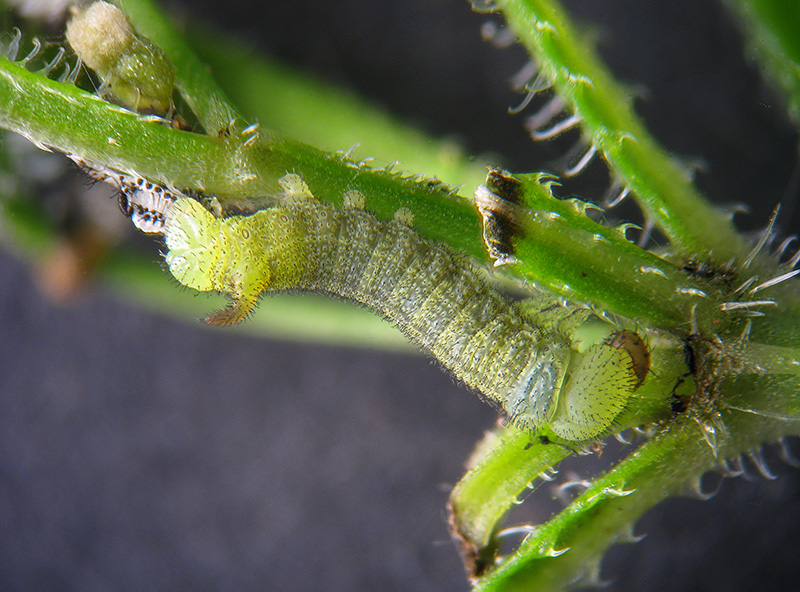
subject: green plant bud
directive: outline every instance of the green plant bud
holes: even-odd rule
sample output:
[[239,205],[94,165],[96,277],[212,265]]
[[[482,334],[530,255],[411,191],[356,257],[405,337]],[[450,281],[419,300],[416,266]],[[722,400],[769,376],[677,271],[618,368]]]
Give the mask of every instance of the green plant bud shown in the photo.
[[84,63],[98,74],[101,80],[100,93],[108,91],[117,103],[140,112],[166,114],[172,105],[172,96],[175,84],[175,68],[163,52],[149,40],[136,34],[124,13],[118,7],[106,2],[98,1],[73,16],[67,25],[66,34],[67,40]]

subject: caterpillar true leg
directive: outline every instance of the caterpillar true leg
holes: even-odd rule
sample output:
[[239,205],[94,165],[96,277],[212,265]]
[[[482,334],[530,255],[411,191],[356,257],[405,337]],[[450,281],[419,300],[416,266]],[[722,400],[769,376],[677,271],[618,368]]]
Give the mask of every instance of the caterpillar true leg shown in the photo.
[[234,298],[230,306],[225,309],[209,315],[204,319],[207,324],[214,325],[224,326],[237,324],[245,319],[251,314],[257,303],[257,298]]

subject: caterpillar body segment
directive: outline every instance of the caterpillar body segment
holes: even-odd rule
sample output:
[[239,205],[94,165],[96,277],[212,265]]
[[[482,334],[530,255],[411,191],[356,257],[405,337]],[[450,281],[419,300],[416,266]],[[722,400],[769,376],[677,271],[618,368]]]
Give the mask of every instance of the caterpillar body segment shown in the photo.
[[567,373],[568,377],[555,411],[549,421],[549,427],[558,436],[570,441],[586,441],[601,436],[625,408],[628,400],[633,394],[637,386],[637,377],[630,354],[623,348],[605,344],[599,344],[591,347],[586,353],[578,355]]

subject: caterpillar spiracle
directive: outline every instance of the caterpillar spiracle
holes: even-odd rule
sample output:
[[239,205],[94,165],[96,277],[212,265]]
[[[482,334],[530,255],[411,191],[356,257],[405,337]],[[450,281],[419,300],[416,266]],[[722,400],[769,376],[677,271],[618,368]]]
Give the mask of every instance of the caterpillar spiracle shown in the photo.
[[[244,216],[216,217],[195,199],[182,196],[169,204],[163,228],[168,269],[180,283],[198,291],[218,291],[231,296],[231,306],[206,318],[209,324],[226,325],[240,322],[250,314],[261,295],[268,292],[305,291],[329,294],[358,303],[387,318],[463,382],[501,409],[516,427],[551,434],[569,442],[582,442],[606,435],[644,377],[633,353],[646,347],[636,334],[626,330],[581,352],[573,348],[568,335],[545,329],[528,319],[519,306],[497,293],[461,256],[445,245],[424,239],[409,226],[409,214],[402,211],[391,220],[381,221],[362,209],[363,195],[350,193],[341,209],[315,201],[308,191],[292,191],[303,197]],[[283,187],[305,187],[298,175],[286,175]]]

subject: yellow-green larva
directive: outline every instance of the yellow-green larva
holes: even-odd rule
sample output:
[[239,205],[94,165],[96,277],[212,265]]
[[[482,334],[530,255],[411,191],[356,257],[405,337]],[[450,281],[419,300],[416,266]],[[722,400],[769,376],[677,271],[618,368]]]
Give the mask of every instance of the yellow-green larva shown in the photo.
[[392,321],[413,341],[431,353],[459,379],[501,408],[516,426],[534,431],[547,426],[552,434],[570,442],[581,442],[607,435],[640,382],[640,364],[625,345],[635,341],[633,332],[624,332],[581,353],[574,349],[568,336],[541,328],[524,315],[521,309],[489,287],[472,266],[447,246],[423,238],[409,226],[407,214],[384,222],[356,206],[360,200],[349,199],[350,207],[335,208],[310,199],[290,200],[284,205],[261,210],[250,216],[216,217],[196,200],[183,197],[169,205],[164,232],[168,268],[179,282],[198,291],[219,291],[232,297],[230,307],[205,319],[209,324],[234,324],[248,316],[263,293],[281,291],[308,291],[334,295],[364,305]]
[[110,92],[119,103],[134,110],[162,115],[166,114],[172,106],[172,98],[176,77],[175,68],[163,52],[149,40],[136,34],[124,13],[114,5],[101,0],[77,11],[67,24],[66,39],[84,63],[98,74],[101,80],[100,92]]

